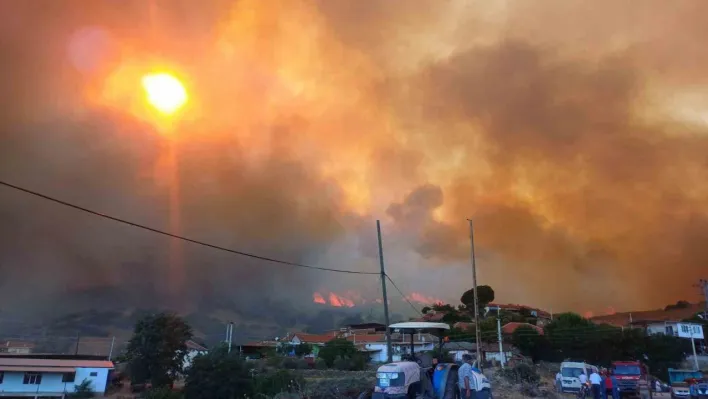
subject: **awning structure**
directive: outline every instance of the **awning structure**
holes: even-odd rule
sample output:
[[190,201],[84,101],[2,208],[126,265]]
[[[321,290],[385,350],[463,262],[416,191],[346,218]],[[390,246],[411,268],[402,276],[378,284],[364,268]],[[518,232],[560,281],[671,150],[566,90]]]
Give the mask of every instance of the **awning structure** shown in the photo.
[[21,366],[0,366],[0,372],[26,372],[49,373],[71,373],[76,371],[76,368],[70,367],[43,367]]

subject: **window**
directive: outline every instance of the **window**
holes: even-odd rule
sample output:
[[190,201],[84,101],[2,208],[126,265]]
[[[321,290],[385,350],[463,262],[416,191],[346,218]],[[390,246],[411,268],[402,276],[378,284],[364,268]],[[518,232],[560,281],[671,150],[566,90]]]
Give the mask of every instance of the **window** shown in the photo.
[[691,332],[689,326],[685,325],[681,324],[683,325],[680,325],[682,334],[683,333],[689,333]]
[[693,333],[698,334],[700,333],[700,329],[699,326],[693,326]]
[[90,375],[92,377],[97,377],[98,373],[96,372],[91,372]]
[[4,379],[4,372],[0,372],[0,384],[2,384]]
[[42,376],[40,373],[25,373],[24,375],[23,384],[36,385],[37,385],[41,384]]
[[666,335],[674,335],[673,330],[673,326],[667,326],[665,327],[666,331]]
[[65,383],[73,383],[75,380],[76,373],[74,372],[70,372],[72,373],[64,373],[62,378],[62,382]]

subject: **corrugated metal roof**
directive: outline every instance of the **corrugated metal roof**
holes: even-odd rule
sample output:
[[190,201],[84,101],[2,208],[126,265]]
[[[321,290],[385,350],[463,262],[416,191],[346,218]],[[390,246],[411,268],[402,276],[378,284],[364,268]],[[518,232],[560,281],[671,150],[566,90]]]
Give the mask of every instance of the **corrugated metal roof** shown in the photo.
[[68,373],[75,372],[77,368],[69,367],[43,367],[21,366],[0,366],[0,371],[5,372],[34,372],[57,373]]
[[88,360],[49,359],[27,358],[3,357],[0,360],[0,367],[6,366],[27,367],[63,367],[96,368],[114,368],[114,364],[110,361]]

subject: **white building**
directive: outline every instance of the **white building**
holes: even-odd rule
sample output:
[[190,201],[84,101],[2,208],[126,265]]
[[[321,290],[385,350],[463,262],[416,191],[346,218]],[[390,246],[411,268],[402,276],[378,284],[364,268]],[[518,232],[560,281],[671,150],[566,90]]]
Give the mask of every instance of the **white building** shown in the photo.
[[99,396],[103,396],[108,382],[109,372],[115,367],[111,361],[95,360],[79,360],[70,358],[52,359],[18,356],[0,357],[0,397],[57,398],[63,398],[67,394],[75,392],[75,387],[87,381],[92,391]]
[[191,340],[189,340],[185,343],[187,347],[187,353],[184,358],[183,363],[183,367],[185,370],[191,366],[193,359],[197,356],[201,354],[207,354],[207,348]]
[[[361,351],[368,352],[372,363],[382,363],[387,362],[388,358],[387,344],[385,334],[367,334],[365,335],[350,335],[345,338],[354,344]],[[400,361],[403,354],[409,354],[411,345],[411,334],[400,334],[394,333],[392,336],[392,357],[393,361]],[[415,354],[434,350],[438,342],[437,338],[429,334],[413,334],[413,345]]]
[[650,322],[646,324],[646,330],[648,335],[654,335],[661,334],[690,339],[704,340],[703,326],[700,324],[684,322],[676,322],[666,321],[664,322]]

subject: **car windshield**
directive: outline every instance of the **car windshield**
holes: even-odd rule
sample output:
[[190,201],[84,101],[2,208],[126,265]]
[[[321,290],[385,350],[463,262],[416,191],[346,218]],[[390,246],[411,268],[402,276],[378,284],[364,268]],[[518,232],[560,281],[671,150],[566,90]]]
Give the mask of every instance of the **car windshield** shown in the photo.
[[640,369],[638,366],[632,365],[619,365],[614,367],[614,373],[618,375],[640,375],[641,373]]
[[583,374],[583,369],[581,368],[569,367],[564,367],[561,372],[563,377],[568,377],[566,378],[574,377],[576,378]]

